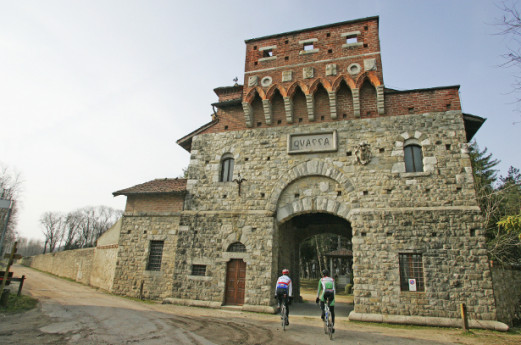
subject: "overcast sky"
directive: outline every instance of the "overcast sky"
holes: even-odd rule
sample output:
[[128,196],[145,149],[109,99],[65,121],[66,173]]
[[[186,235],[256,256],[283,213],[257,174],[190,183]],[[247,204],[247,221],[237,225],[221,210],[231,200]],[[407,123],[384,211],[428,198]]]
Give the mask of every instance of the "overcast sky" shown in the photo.
[[520,141],[521,117],[514,103],[519,94],[511,93],[516,69],[498,68],[510,42],[495,34],[501,29],[494,25],[502,16],[495,0],[391,1],[387,0],[291,1],[159,1],[155,0],[17,1],[0,0],[0,162],[20,172],[24,180],[18,231],[23,237],[42,238],[39,218],[46,211],[68,212],[81,207],[103,205],[123,209],[126,197],[113,198],[112,192],[157,178],[180,176],[189,161],[189,154],[176,144],[177,140],[211,120],[211,103],[217,101],[213,88],[232,85],[236,75],[243,82],[246,39],[371,16],[380,16],[380,37],[385,86],[402,90],[459,85],[463,111],[488,119],[474,138],[500,161],[501,174],[505,175],[509,166],[521,167]]

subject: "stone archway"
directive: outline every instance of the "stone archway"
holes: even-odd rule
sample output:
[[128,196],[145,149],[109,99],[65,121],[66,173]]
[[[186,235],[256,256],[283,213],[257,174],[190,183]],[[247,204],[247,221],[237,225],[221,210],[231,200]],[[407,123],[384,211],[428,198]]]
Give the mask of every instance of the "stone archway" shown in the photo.
[[[296,215],[311,212],[324,212],[334,214],[347,219],[350,210],[349,203],[349,194],[355,190],[354,186],[348,177],[341,171],[331,164],[318,159],[314,159],[296,165],[281,175],[273,188],[271,195],[266,207],[268,211],[275,212],[277,221],[280,223]],[[296,183],[308,183],[313,184],[316,179],[316,183],[325,182],[324,178],[331,182],[329,183],[335,186],[335,190],[329,190],[325,191],[319,186],[321,193],[309,194],[306,189],[300,194],[292,199],[284,195],[292,192],[292,186]],[[322,178],[322,182],[317,180]]]
[[[338,235],[343,237],[350,241],[352,240],[352,228],[350,223],[346,220],[338,216],[327,213],[307,213],[292,217],[279,225],[275,237],[278,244],[277,260],[279,272],[283,268],[288,268],[290,271],[290,275],[293,281],[294,297],[300,297],[300,271],[302,270],[300,256],[300,247],[303,241],[313,236],[323,234]],[[318,265],[316,273],[320,272]]]
[[304,239],[318,234],[327,233],[337,234],[349,239],[352,239],[352,229],[349,220],[351,205],[350,201],[355,188],[349,179],[338,169],[329,163],[315,159],[296,165],[282,176],[274,187],[270,200],[267,206],[268,210],[274,211],[277,225],[274,234],[276,269],[278,274],[282,268],[288,268],[295,283],[295,296],[299,296],[299,246]]

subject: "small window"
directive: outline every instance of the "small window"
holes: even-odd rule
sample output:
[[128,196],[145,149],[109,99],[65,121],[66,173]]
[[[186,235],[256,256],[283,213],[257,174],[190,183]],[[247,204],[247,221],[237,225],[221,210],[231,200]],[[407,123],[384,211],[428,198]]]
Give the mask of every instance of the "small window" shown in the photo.
[[303,50],[306,51],[310,51],[314,49],[314,44],[312,43],[307,43],[303,45]]
[[192,265],[191,275],[196,276],[205,276],[206,274],[206,265]]
[[223,158],[221,162],[221,168],[220,181],[223,182],[230,182],[232,181],[234,165],[234,160],[232,156],[228,154],[223,156]]
[[346,44],[353,44],[358,42],[357,36],[356,35],[352,35],[350,36],[346,36]]
[[414,291],[414,285],[416,289],[415,291],[425,291],[423,274],[422,255],[418,254],[406,253],[408,254],[399,254],[400,278],[400,283],[401,291]]
[[271,49],[265,49],[267,50],[263,50],[263,57],[272,57],[273,55],[273,50]]
[[406,168],[406,172],[423,172],[423,163],[422,150],[419,145],[408,145],[404,147],[404,157]]
[[155,271],[159,271],[161,268],[162,255],[163,251],[164,241],[150,241],[150,246],[148,262],[147,266],[147,270]]
[[246,248],[245,245],[240,242],[234,242],[228,247],[227,252],[246,252]]

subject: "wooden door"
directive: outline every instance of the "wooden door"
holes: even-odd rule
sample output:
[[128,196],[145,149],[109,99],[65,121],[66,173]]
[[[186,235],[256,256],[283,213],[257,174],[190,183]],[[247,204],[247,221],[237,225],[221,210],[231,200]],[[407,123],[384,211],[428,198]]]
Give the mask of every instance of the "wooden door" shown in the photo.
[[226,283],[225,304],[230,305],[244,305],[245,287],[246,267],[246,263],[241,259],[233,259],[228,262],[227,267]]

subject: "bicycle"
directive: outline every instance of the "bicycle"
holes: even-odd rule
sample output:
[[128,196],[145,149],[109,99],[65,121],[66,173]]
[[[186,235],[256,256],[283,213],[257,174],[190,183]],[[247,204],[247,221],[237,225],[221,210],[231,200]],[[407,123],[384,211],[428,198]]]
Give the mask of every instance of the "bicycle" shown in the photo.
[[288,322],[287,310],[286,301],[286,296],[285,294],[282,300],[280,310],[281,318],[281,322],[283,331],[285,331],[286,326]]
[[329,301],[326,302],[328,303],[324,303],[324,333],[329,335],[330,340],[332,340],[333,334],[333,325],[332,316],[329,307]]

